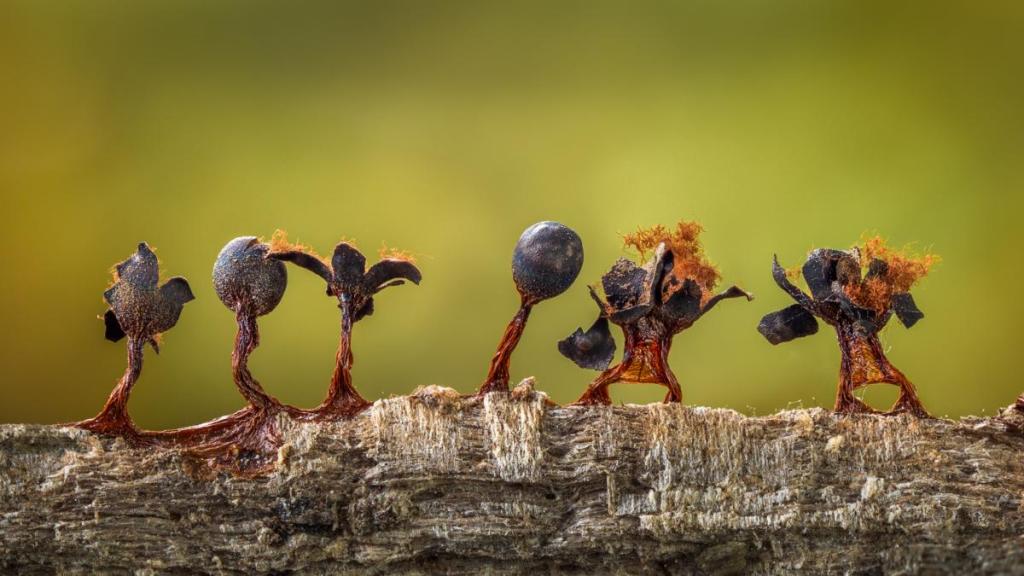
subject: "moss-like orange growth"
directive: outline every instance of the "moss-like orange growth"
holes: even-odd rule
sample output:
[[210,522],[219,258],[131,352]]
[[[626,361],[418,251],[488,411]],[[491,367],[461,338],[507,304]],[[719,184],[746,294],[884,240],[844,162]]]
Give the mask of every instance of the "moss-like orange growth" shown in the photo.
[[624,246],[635,248],[643,259],[663,241],[672,252],[674,257],[673,274],[680,279],[692,279],[703,288],[704,294],[708,296],[720,279],[720,271],[707,259],[699,237],[704,228],[697,222],[679,221],[673,231],[660,224],[647,229],[638,229],[635,233],[623,235]]
[[269,253],[276,254],[293,251],[302,252],[318,259],[326,263],[327,261],[321,256],[311,247],[301,243],[289,241],[287,232],[278,228],[273,234],[270,243],[270,249]]
[[909,291],[911,287],[927,274],[931,267],[941,260],[937,255],[926,253],[922,255],[915,254],[907,247],[897,249],[889,247],[881,236],[873,236],[864,240],[858,250],[862,269],[866,271],[873,260],[879,260],[885,263],[887,267],[885,273],[866,278],[860,282],[847,285],[846,290],[851,299],[858,305],[879,311],[884,311],[888,309],[892,295]]

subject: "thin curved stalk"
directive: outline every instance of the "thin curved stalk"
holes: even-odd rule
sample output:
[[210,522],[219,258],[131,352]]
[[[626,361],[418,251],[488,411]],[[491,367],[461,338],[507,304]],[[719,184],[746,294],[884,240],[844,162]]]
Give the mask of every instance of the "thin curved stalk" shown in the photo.
[[145,339],[128,336],[127,341],[127,347],[128,365],[123,375],[109,396],[101,411],[93,418],[76,423],[75,426],[99,433],[110,434],[121,434],[132,437],[138,437],[138,431],[127,410],[127,405],[132,388],[138,380],[141,373],[143,363]]
[[510,376],[509,372],[511,355],[520,341],[533,306],[524,300],[516,314],[506,328],[496,352],[492,358],[486,380],[478,391],[480,395],[495,391],[508,391]]
[[353,362],[353,356],[351,348],[352,326],[352,316],[351,301],[342,296],[339,305],[341,312],[341,330],[334,371],[328,393],[321,405],[314,410],[315,414],[322,416],[337,416],[348,417],[360,412],[370,405],[357,391],[352,383],[351,369]]
[[660,351],[660,361],[661,376],[664,380],[664,385],[669,389],[663,403],[682,403],[681,388],[677,378],[671,368],[668,359],[671,346],[671,339],[667,339],[662,341],[659,347]]
[[236,317],[238,328],[235,340],[235,345],[232,355],[232,369],[234,381],[240,392],[252,406],[258,409],[265,410],[271,407],[279,406],[279,402],[265,392],[261,385],[252,375],[247,366],[248,358],[259,344],[259,329],[255,316],[241,312],[237,312]]

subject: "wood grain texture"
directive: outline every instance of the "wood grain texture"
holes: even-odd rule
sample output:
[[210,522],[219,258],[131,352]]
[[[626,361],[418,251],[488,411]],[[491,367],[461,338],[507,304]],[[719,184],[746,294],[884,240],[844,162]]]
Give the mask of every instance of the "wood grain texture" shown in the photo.
[[765,417],[746,417],[730,410],[665,405],[556,408],[526,383],[511,394],[463,399],[449,389],[430,387],[411,396],[382,400],[352,421],[323,425],[280,420],[285,440],[274,473],[252,480],[212,472],[185,452],[136,448],[80,430],[40,425],[0,425],[0,572],[23,574],[80,573],[184,574],[469,573],[875,574],[882,573],[1024,574],[1024,415],[1011,408],[998,418],[953,421],[874,416],[836,416],[822,409],[788,411]]

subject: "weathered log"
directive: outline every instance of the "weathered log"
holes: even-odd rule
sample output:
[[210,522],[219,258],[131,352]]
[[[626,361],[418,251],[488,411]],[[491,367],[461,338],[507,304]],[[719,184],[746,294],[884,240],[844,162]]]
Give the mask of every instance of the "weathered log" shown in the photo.
[[300,423],[279,415],[284,440],[275,470],[254,479],[208,469],[203,460],[177,450],[127,447],[123,442],[76,429],[37,425],[0,425],[0,572],[23,574],[75,573],[246,574],[301,573],[677,573],[681,574],[882,573],[1024,574],[1024,415],[1010,407],[1001,417],[955,421],[867,415],[837,416],[820,409],[786,411],[766,417],[746,417],[730,410],[665,405],[557,408],[527,385],[512,393],[465,399],[448,389],[430,387],[411,396],[381,400],[353,420],[334,424]]

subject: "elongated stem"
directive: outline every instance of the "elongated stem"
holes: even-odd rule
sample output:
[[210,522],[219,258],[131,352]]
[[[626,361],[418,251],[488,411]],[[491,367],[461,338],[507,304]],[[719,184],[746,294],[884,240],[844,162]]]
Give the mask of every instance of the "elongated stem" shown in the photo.
[[671,338],[666,338],[659,343],[660,359],[660,364],[659,368],[661,372],[661,376],[668,391],[664,400],[665,403],[682,403],[681,388],[677,379],[669,364],[668,359],[671,346]]
[[128,365],[124,374],[109,396],[104,406],[98,415],[90,419],[78,422],[76,426],[98,433],[111,434],[122,434],[134,437],[139,433],[126,409],[132,388],[137,381],[141,373],[144,355],[143,350],[145,339],[129,336],[127,337]]
[[241,393],[251,405],[259,409],[266,409],[270,407],[279,405],[278,401],[267,394],[259,383],[252,375],[247,366],[248,358],[259,344],[259,329],[255,315],[239,311],[236,315],[238,327],[235,340],[235,345],[232,355],[232,370],[235,383]]
[[497,349],[491,361],[487,377],[483,385],[478,389],[478,394],[484,394],[494,391],[507,391],[509,387],[509,377],[510,358],[521,338],[533,304],[529,304],[524,300],[516,314],[507,326]]
[[836,401],[833,410],[838,413],[871,413],[878,412],[854,396],[853,391],[861,386],[866,385],[871,379],[868,370],[877,378],[881,376],[880,371],[876,368],[877,364],[871,356],[870,347],[863,336],[856,334],[854,326],[847,324],[838,324],[836,328],[841,354],[841,361]]
[[336,363],[329,390],[325,400],[314,412],[321,416],[339,416],[346,417],[354,415],[370,405],[358,392],[352,382],[351,370],[353,359],[351,348],[352,322],[352,310],[351,301],[343,295],[339,300],[339,307],[341,311],[341,333],[336,358]]

